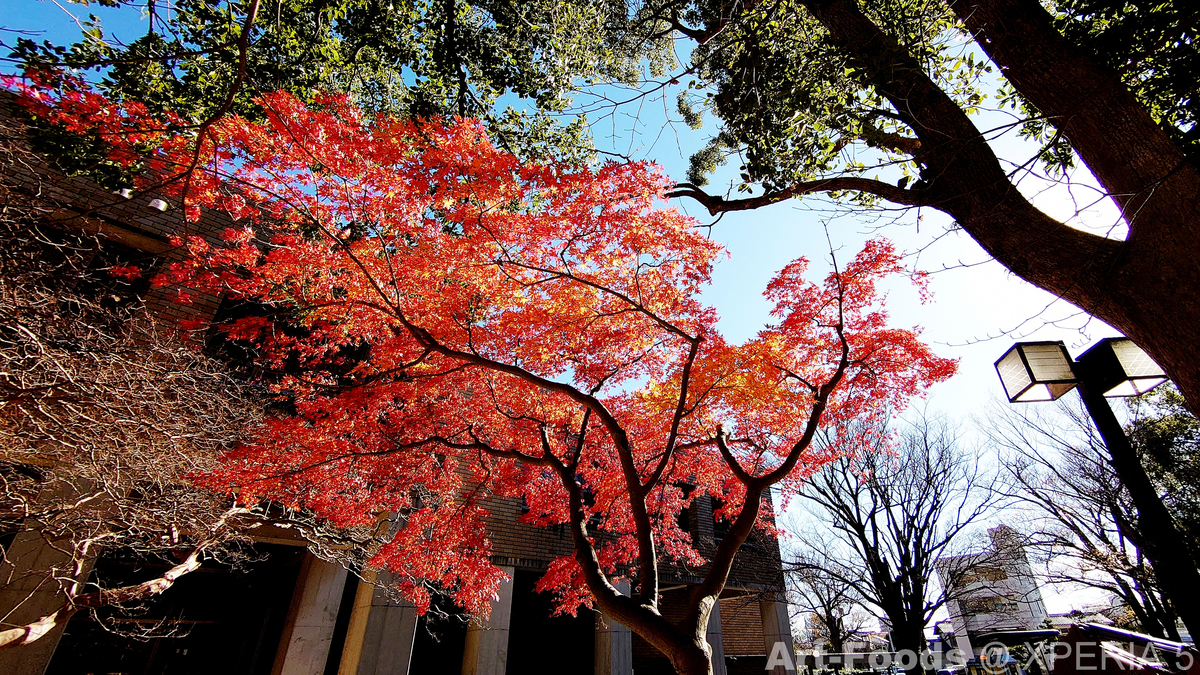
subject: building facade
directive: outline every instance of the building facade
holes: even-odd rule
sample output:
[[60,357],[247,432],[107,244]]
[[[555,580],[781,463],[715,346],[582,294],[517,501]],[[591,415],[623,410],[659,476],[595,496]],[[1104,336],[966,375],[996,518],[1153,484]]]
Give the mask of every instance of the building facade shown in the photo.
[[988,531],[992,547],[983,552],[950,558],[939,563],[938,570],[944,591],[949,599],[947,604],[952,629],[958,648],[971,655],[977,655],[984,645],[975,643],[978,636],[992,632],[1010,630],[1031,630],[1041,627],[1048,614],[1038,585],[1016,532],[1007,526],[999,526]]

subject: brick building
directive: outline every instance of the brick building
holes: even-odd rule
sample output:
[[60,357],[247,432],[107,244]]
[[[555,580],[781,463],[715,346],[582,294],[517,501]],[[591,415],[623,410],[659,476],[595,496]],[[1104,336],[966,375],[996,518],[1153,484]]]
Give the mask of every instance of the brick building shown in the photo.
[[[23,675],[94,673],[227,673],[231,675],[419,675],[461,672],[465,675],[564,673],[647,675],[672,672],[665,658],[627,629],[588,609],[573,617],[552,617],[549,596],[533,592],[533,584],[554,558],[571,552],[571,540],[565,528],[536,528],[518,523],[523,510],[520,500],[494,498],[487,504],[494,562],[510,576],[494,601],[490,618],[483,624],[472,622],[448,605],[420,618],[412,607],[389,599],[374,583],[387,583],[368,572],[361,578],[308,552],[306,543],[288,530],[264,528],[257,536],[257,557],[237,570],[208,565],[184,577],[140,614],[118,620],[181,629],[183,636],[138,641],[110,633],[82,613],[58,631],[29,646],[0,652],[0,673]],[[62,177],[43,166],[0,166],[0,180],[8,194],[23,195],[43,206],[46,220],[99,237],[112,251],[164,265],[184,254],[169,243],[171,236],[196,235],[213,239],[231,223],[208,211],[198,224],[185,224],[179,211],[147,194],[128,199],[110,193],[83,179]],[[759,534],[745,544],[722,599],[713,612],[708,632],[716,675],[761,672],[775,642],[792,645],[777,541]],[[0,618],[11,626],[30,621],[62,599],[35,587],[8,587],[0,592]],[[173,289],[145,288],[142,300],[151,312],[173,319],[211,317],[219,311],[221,298],[197,294],[187,306],[172,301]],[[664,565],[661,571],[662,611],[668,617],[682,613],[688,588],[699,581],[704,571]],[[724,525],[714,521],[712,501],[702,496],[682,515],[701,554],[713,552]],[[52,544],[25,532],[10,541],[3,540],[7,570],[54,553]],[[92,573],[115,583],[154,567],[152,563],[115,553],[97,559]],[[4,115],[8,143],[13,141],[12,114]]]

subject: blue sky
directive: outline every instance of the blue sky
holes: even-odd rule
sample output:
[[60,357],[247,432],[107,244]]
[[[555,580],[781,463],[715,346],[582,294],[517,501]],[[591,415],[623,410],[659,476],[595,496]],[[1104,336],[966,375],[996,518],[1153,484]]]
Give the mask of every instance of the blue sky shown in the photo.
[[[972,415],[981,415],[1004,396],[992,364],[1018,339],[1064,340],[1075,355],[1096,339],[1118,334],[1100,322],[1089,320],[1072,307],[1012,276],[989,258],[964,232],[953,229],[947,216],[932,210],[888,210],[874,213],[854,212],[816,196],[749,212],[727,214],[710,230],[712,236],[726,246],[732,257],[717,264],[713,286],[704,297],[721,312],[721,330],[734,341],[752,337],[768,320],[770,307],[761,294],[771,276],[795,258],[804,255],[813,262],[812,274],[826,274],[831,245],[841,262],[852,258],[867,237],[884,235],[910,254],[911,265],[930,272],[934,302],[922,305],[908,284],[894,284],[889,293],[889,305],[895,325],[925,327],[925,337],[941,355],[960,358],[960,374],[932,390],[928,407],[967,424]],[[652,97],[603,121],[594,132],[602,148],[661,163],[671,176],[683,178],[689,154],[702,146],[713,127],[692,131],[682,124],[663,126],[673,113],[677,87],[667,87],[659,97]],[[135,12],[43,0],[3,0],[0,40],[11,46],[19,36],[68,44],[80,31],[69,11],[82,21],[90,12],[99,15],[107,31],[131,40],[146,30],[146,19]],[[1018,186],[1044,211],[1096,232],[1120,231],[1118,214],[1107,200],[1096,201],[1093,178],[1082,168],[1068,186],[1051,184],[1030,175],[1022,175]],[[1037,149],[1009,132],[992,141],[998,155],[1016,167],[1025,162]],[[975,119],[981,129],[1001,128],[1012,121],[1002,113],[988,113]],[[714,221],[696,203],[684,200],[675,205],[705,223]],[[719,173],[710,187],[719,192],[729,176]],[[1062,608],[1065,600],[1048,596],[1052,611]]]
[[[960,358],[960,373],[951,381],[934,387],[929,407],[961,419],[981,412],[990,401],[1002,395],[992,364],[1017,339],[1063,339],[1076,354],[1094,339],[1117,334],[1105,325],[1079,316],[1074,308],[1016,278],[994,262],[962,231],[949,231],[951,220],[933,209],[855,213],[815,196],[749,212],[728,214],[711,229],[712,236],[726,246],[732,257],[719,263],[711,290],[704,295],[721,312],[721,330],[735,341],[753,336],[769,319],[769,305],[760,295],[770,277],[794,258],[804,255],[813,262],[813,275],[826,273],[831,244],[840,260],[850,260],[867,237],[884,235],[909,254],[913,266],[930,272],[934,302],[922,305],[907,284],[893,285],[888,304],[896,325],[925,327],[925,336],[942,355]],[[673,176],[683,177],[690,154],[703,145],[712,126],[694,132],[681,123],[663,126],[673,112],[677,87],[669,87],[636,108],[621,109],[610,119],[598,120],[594,135],[611,150],[659,162]],[[66,44],[80,31],[68,10],[82,22],[90,12],[99,16],[107,33],[134,39],[146,29],[146,19],[137,12],[50,0],[6,0],[6,10],[0,20],[0,39],[11,46],[19,35]],[[1062,187],[1051,188],[1027,178],[1021,185],[1039,207],[1063,217],[1071,216],[1088,196],[1076,189],[1076,199]],[[993,142],[1000,155],[1017,165],[1025,161],[1035,149],[1009,134]],[[1111,208],[1095,208],[1080,219],[1105,229],[1117,219]],[[679,199],[676,206],[707,224],[715,220],[694,202]],[[975,119],[982,129],[1011,122],[1000,114]],[[719,173],[710,187],[718,191],[727,177]],[[1092,178],[1083,171],[1075,178],[1085,185]]]

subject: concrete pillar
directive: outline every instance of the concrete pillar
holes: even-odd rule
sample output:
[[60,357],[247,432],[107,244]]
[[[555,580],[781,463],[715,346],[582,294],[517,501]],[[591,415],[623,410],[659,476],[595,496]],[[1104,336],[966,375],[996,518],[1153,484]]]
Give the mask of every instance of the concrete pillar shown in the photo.
[[956,632],[955,637],[957,647],[963,654],[965,659],[970,659],[975,657],[973,647],[968,636],[964,633],[960,634]]
[[769,671],[773,675],[796,675],[794,645],[790,628],[790,619],[786,602],[768,599],[760,603],[765,648],[768,659],[780,648],[776,647],[776,643],[782,644],[782,650],[790,667],[782,665],[777,665]]
[[406,602],[391,599],[384,590],[391,581],[387,572],[376,574],[369,572],[364,575],[356,596],[338,675],[408,675],[418,620],[415,608]]
[[[632,633],[630,629],[601,613],[597,613],[596,617],[594,675],[633,675],[632,642]],[[628,596],[630,587],[628,581],[623,581],[616,585],[621,593]]]
[[499,586],[497,599],[493,601],[489,617],[481,623],[473,621],[468,628],[465,645],[462,670],[462,675],[506,675],[509,631],[513,594],[514,568],[505,566],[500,568],[510,579]]
[[[5,552],[0,571],[0,630],[26,625],[55,612],[65,604],[67,597],[60,582],[50,577],[57,576],[64,580],[73,573],[75,561],[61,549],[70,550],[71,541],[59,541],[55,547],[36,531],[27,530],[18,533]],[[0,673],[15,675],[42,675],[48,666],[65,628],[65,621],[31,644],[11,649],[0,651]],[[82,568],[81,578],[86,579],[92,567],[92,561],[87,561]]]
[[277,675],[323,675],[328,657],[340,604],[347,578],[347,571],[340,565],[320,560],[310,553],[305,556],[276,663],[273,673]]
[[712,607],[706,633],[706,638],[711,650],[711,662],[713,675],[727,675],[723,642],[723,637],[721,621],[720,604],[719,599]]

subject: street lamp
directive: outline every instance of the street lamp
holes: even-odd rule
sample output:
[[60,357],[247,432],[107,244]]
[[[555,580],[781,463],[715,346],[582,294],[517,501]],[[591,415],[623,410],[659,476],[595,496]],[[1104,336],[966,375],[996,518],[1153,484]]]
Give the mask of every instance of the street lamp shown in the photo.
[[[1166,595],[1179,607],[1189,607],[1200,584],[1200,573],[1187,555],[1179,555],[1178,548],[1185,540],[1146,472],[1137,454],[1105,397],[1125,397],[1147,392],[1166,381],[1166,374],[1146,353],[1127,338],[1105,338],[1072,361],[1062,342],[1029,342],[1016,344],[995,363],[1009,402],[1051,401],[1076,388],[1109,453],[1113,469],[1131,497],[1138,513],[1137,524],[1141,538],[1140,547],[1149,559]],[[1184,619],[1189,628],[1195,622]],[[1200,619],[1200,614],[1194,614],[1191,619]]]
[[1087,381],[1088,387],[1098,391],[1105,397],[1128,397],[1148,392],[1167,380],[1165,373],[1143,350],[1127,338],[1104,338],[1073,362],[1062,342],[1025,342],[1015,344],[995,365],[1010,402],[1052,401]]
[[1076,388],[1112,459],[1112,464],[1122,483],[1128,488],[1141,515],[1146,517],[1151,511],[1170,518],[1122,427],[1105,398],[1130,396],[1146,392],[1166,381],[1165,372],[1143,351],[1128,338],[1104,338],[1073,361],[1062,342],[1018,342],[996,362],[995,366],[1010,402],[1051,401]]
[[1168,381],[1165,373],[1143,350],[1127,338],[1105,338],[1081,355],[1077,361],[1091,377],[1096,378],[1096,382],[1105,397],[1125,397],[1143,394]]
[[1071,361],[1064,344],[1060,342],[1028,342],[1015,344],[995,365],[1010,402],[1053,401],[1076,386],[1076,378],[1071,367]]

